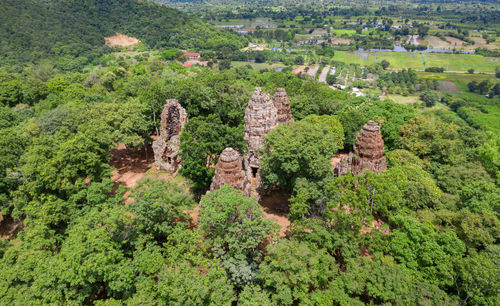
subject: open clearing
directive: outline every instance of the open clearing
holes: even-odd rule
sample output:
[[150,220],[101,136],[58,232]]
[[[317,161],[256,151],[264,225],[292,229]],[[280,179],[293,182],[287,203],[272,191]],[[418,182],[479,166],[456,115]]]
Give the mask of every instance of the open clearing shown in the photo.
[[439,81],[439,85],[437,88],[438,91],[458,92],[461,90],[456,86],[456,84],[450,81]]
[[135,45],[139,43],[140,41],[139,39],[122,34],[115,34],[117,35],[106,37],[104,37],[107,46],[112,47],[126,47]]
[[412,104],[418,102],[420,102],[419,96],[415,95],[404,96],[395,94],[390,94],[386,96],[386,99],[391,100],[399,104],[405,104],[407,105]]

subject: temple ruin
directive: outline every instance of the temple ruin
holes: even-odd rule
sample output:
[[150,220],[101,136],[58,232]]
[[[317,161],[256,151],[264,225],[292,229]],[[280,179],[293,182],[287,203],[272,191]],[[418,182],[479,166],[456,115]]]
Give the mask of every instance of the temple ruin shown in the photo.
[[361,174],[365,170],[369,170],[377,173],[386,170],[386,159],[384,155],[384,142],[382,138],[379,125],[375,122],[370,120],[366,123],[358,134],[354,146],[354,155],[352,152],[347,156],[342,157],[339,162],[335,165],[334,170],[335,174],[339,176],[346,175],[349,171],[354,175]]
[[244,123],[244,139],[248,147],[248,152],[245,157],[245,167],[249,177],[257,178],[258,182],[260,182],[260,162],[258,152],[264,145],[263,137],[277,125],[277,110],[274,106],[273,102],[268,94],[262,93],[260,88],[256,88],[248,104],[248,106],[245,112]]
[[225,183],[233,188],[238,189],[243,191],[244,195],[250,196],[251,192],[251,187],[247,176],[243,168],[243,161],[239,153],[232,148],[225,148],[219,157],[216,167],[215,173],[210,188],[210,192],[221,188]]
[[220,156],[216,167],[216,171],[210,189],[210,191],[220,188],[224,183],[243,191],[245,195],[259,199],[259,190],[261,186],[259,150],[264,147],[264,136],[280,123],[287,123],[293,120],[290,109],[290,103],[285,90],[281,88],[278,89],[272,99],[269,94],[263,93],[260,88],[256,88],[248,103],[245,113],[244,122],[244,139],[248,147],[248,151],[241,159],[238,152],[231,148],[226,148]]
[[182,162],[178,155],[179,151],[180,139],[179,139],[181,131],[188,120],[186,111],[179,103],[176,99],[168,99],[161,114],[160,127],[160,134],[156,140],[153,143],[152,147],[154,152],[155,164],[160,170],[164,170],[176,173],[180,167]]
[[294,120],[293,119],[290,107],[290,102],[287,95],[286,91],[282,88],[278,88],[273,97],[273,104],[274,106],[277,110],[277,124],[287,123]]

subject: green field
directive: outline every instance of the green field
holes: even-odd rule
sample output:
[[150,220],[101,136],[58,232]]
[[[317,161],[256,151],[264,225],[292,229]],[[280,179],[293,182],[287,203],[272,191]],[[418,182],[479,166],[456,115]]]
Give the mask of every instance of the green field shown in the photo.
[[422,59],[423,58],[427,67],[442,67],[449,71],[466,71],[469,69],[475,69],[476,72],[483,72],[494,73],[496,67],[500,67],[500,59],[484,57],[479,55],[463,54],[441,54],[394,52],[358,52],[336,51],[333,60],[352,64],[369,65],[386,60],[391,64],[389,68],[404,69],[411,68],[417,70],[424,70]]
[[399,104],[414,104],[412,103],[420,102],[419,96],[417,95],[413,95],[405,96],[394,94],[390,94],[386,96],[386,98],[387,100],[391,100]]
[[416,70],[423,70],[424,68],[422,61],[421,55],[418,53],[394,52],[378,52],[378,62],[385,60],[390,63],[390,68],[395,68],[406,69],[410,68]]
[[333,58],[334,61],[338,61],[343,62],[349,64],[370,65],[375,64],[375,53],[369,53],[368,56],[364,57],[360,55],[360,53],[357,54],[355,53],[343,51],[335,51],[335,54]]
[[469,69],[474,69],[478,72],[495,72],[495,67],[500,67],[500,60],[495,58],[490,58],[484,57],[480,55],[466,54],[430,54],[426,53],[428,54],[423,54],[424,59],[427,67],[443,67],[447,71],[466,71]]
[[336,34],[334,35],[338,36],[346,34],[350,36],[355,34],[356,32],[355,30],[349,29],[333,29],[329,31],[331,32],[329,33]]
[[467,84],[472,81],[480,82],[486,79],[490,79],[492,82],[496,81],[500,81],[494,75],[480,74],[469,74],[447,73],[442,73],[422,72],[418,72],[419,76],[425,79],[433,79],[453,82],[460,90],[464,91],[468,91]]
[[281,64],[277,64],[259,63],[255,63],[239,61],[233,61],[231,64],[232,67],[241,67],[249,65],[255,70],[258,71],[262,69],[267,69],[284,68],[285,66]]

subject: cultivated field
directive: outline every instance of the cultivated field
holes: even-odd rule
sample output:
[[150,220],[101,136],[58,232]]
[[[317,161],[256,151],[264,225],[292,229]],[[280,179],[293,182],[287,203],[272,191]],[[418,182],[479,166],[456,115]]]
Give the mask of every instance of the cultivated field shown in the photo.
[[390,63],[390,68],[403,69],[411,68],[417,70],[424,70],[424,62],[426,67],[443,67],[447,71],[455,71],[464,72],[472,68],[477,72],[483,72],[494,73],[496,67],[500,67],[500,59],[484,57],[480,55],[462,54],[419,53],[403,52],[356,52],[336,51],[333,60],[352,64],[369,65],[386,60]]

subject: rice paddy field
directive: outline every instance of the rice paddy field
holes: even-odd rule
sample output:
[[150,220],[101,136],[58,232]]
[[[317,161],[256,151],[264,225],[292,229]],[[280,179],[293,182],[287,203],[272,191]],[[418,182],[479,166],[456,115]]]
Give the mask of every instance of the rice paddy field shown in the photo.
[[419,76],[425,79],[434,79],[440,81],[450,81],[454,83],[461,91],[468,91],[467,84],[472,81],[480,82],[486,79],[490,79],[492,81],[500,81],[500,79],[496,79],[494,75],[482,74],[468,74],[446,73],[440,73],[422,72],[418,72]]
[[484,57],[480,55],[466,54],[449,54],[427,53],[386,52],[364,52],[356,51],[352,52],[342,51],[336,51],[333,60],[344,62],[348,64],[352,64],[369,65],[386,60],[391,64],[389,68],[404,69],[411,68],[417,70],[424,70],[424,62],[426,67],[442,67],[449,71],[453,71],[464,72],[472,68],[477,72],[494,73],[496,67],[500,67],[500,58],[494,58]]

